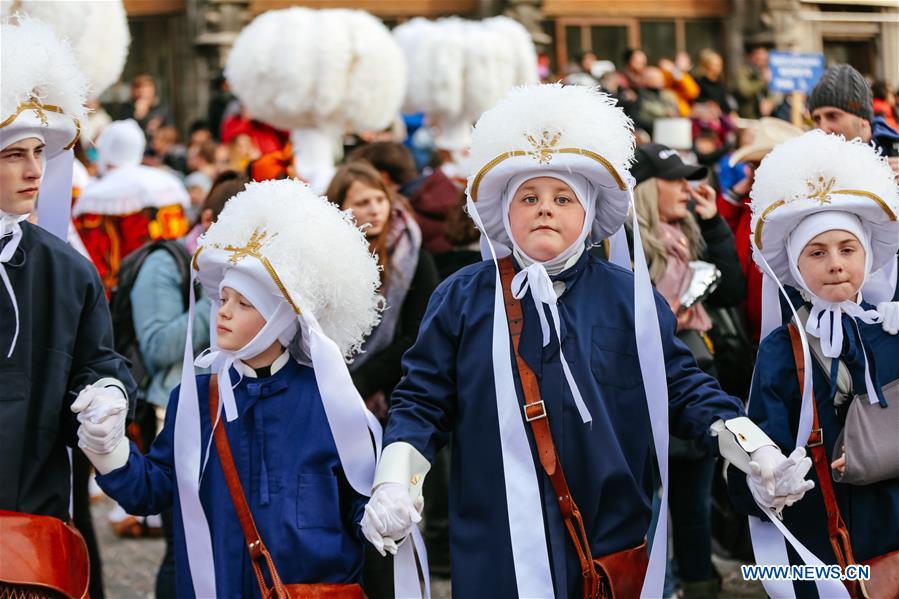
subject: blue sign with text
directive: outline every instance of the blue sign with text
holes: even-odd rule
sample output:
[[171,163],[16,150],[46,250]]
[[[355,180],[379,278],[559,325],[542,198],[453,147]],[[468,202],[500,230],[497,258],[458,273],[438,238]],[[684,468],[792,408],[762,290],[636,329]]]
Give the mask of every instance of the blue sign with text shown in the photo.
[[797,91],[807,93],[814,87],[824,70],[824,55],[817,53],[804,53],[780,51],[770,51],[769,56],[769,65],[772,75],[768,90],[786,93]]

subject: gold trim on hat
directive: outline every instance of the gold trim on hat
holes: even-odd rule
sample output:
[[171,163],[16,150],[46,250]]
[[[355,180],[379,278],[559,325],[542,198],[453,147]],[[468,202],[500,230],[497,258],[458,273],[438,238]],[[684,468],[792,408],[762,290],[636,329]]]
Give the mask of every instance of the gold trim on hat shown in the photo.
[[477,203],[477,193],[482,179],[492,169],[507,159],[522,156],[534,156],[536,151],[539,162],[543,163],[544,158],[548,164],[551,154],[572,154],[584,156],[599,163],[608,170],[615,180],[620,190],[625,191],[627,187],[623,180],[611,163],[605,158],[599,154],[586,149],[576,148],[565,148],[555,149],[545,146],[541,146],[532,151],[516,150],[503,153],[490,161],[480,169],[472,182],[471,197],[473,201]]
[[[270,261],[260,252],[268,233],[257,228],[253,233],[247,243],[242,246],[211,244],[207,246],[200,246],[194,254],[192,261],[194,270],[199,271],[198,259],[200,254],[205,247],[211,247],[232,253],[228,260],[231,264],[235,264],[246,257],[253,257],[259,260],[279,290],[296,314],[301,314],[301,310],[295,303]],[[277,233],[268,238],[274,238]]]
[[[874,193],[862,190],[847,189],[841,190],[834,190],[828,189],[824,197],[809,197],[815,201],[819,201],[822,205],[825,203],[830,203],[830,195],[848,195],[862,197],[870,199],[877,203],[885,213],[889,220],[893,221],[897,221],[897,215],[884,200]],[[755,244],[760,251],[763,247],[762,242],[762,232],[763,226],[769,214],[778,208],[790,202],[784,199],[780,199],[769,206],[763,211],[760,217],[754,233]]]
[[[30,101],[21,103],[13,114],[0,123],[0,129],[12,124],[21,113],[27,110],[34,110],[36,115],[40,120],[42,125],[50,126],[45,112],[53,112],[65,116],[69,116],[58,106],[40,103],[33,97]],[[71,117],[76,127],[76,134],[70,143],[63,148],[64,151],[72,149],[80,136],[81,130],[80,122],[77,118]]]

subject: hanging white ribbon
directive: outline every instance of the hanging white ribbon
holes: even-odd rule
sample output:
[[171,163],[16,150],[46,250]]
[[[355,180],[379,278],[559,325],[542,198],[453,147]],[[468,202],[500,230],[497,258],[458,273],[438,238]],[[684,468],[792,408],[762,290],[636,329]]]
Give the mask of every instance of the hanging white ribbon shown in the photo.
[[17,298],[5,268],[4,264],[11,260],[20,243],[23,234],[20,223],[28,217],[28,215],[11,215],[4,213],[0,213],[0,240],[11,234],[11,238],[0,252],[0,276],[13,307],[15,322],[15,328],[12,340],[6,357],[10,358],[15,348],[20,326]]
[[[786,526],[776,518],[765,521],[749,515],[749,526],[756,563],[763,565],[790,565],[785,542],[789,541],[806,565],[823,565],[821,561],[790,533]],[[762,259],[760,266],[763,273],[762,302],[762,325],[760,335],[762,340],[782,323],[778,291],[787,301],[796,323],[801,321],[784,287],[776,276],[764,256],[756,246],[754,240],[750,237],[753,252]],[[807,445],[813,422],[812,403],[812,383],[811,368],[806,368],[804,372],[800,412],[795,448]],[[762,580],[766,592],[775,599],[795,599],[795,592],[791,581]],[[822,579],[815,581],[820,597],[849,598],[848,592],[842,582]],[[805,328],[797,325],[801,340],[804,364],[810,364],[810,354]],[[762,512],[767,514],[767,510],[761,505]]]
[[[539,597],[555,597],[544,527],[542,503],[536,469],[526,431],[512,372],[512,363],[507,319],[496,250],[484,232],[482,236],[482,254],[485,248],[495,264],[495,285],[492,338],[492,357],[496,402],[502,459],[502,469],[511,545],[518,596],[522,598]],[[467,203],[468,213],[482,232],[486,230],[474,203],[469,196]]]
[[410,534],[412,541],[408,538],[398,546],[393,565],[394,575],[394,596],[403,599],[421,599],[422,595],[418,567],[416,566],[415,553],[418,554],[425,586],[425,599],[430,599],[431,593],[426,548],[420,531],[417,526],[413,526]]
[[557,304],[557,297],[550,278],[542,263],[533,263],[516,274],[512,281],[512,293],[516,299],[521,300],[529,289],[539,318],[543,337],[542,343],[544,348],[549,344],[551,337],[550,329],[544,311],[544,305],[549,308],[559,346],[560,361],[562,365],[565,377],[582,420],[585,424],[592,422],[592,417],[582,397],[563,352],[561,340],[560,321]]
[[48,160],[46,166],[38,198],[38,225],[64,241],[67,239],[70,220],[72,197],[72,183],[74,156],[73,150],[67,150]]
[[668,504],[668,477],[669,413],[667,376],[655,295],[643,249],[632,189],[629,189],[634,244],[634,322],[637,352],[641,371],[662,490],[661,505],[649,557],[648,567],[641,590],[641,597],[653,598],[662,597],[667,560],[668,536],[667,530]]
[[[176,476],[188,562],[195,596],[206,598],[216,597],[215,573],[210,530],[199,496],[201,465],[201,423],[196,380],[194,373],[193,339],[192,335],[195,306],[195,295],[192,291],[189,295],[188,322],[182,365],[183,372],[175,421],[174,440],[174,452]],[[190,290],[194,289],[196,271],[191,269]]]

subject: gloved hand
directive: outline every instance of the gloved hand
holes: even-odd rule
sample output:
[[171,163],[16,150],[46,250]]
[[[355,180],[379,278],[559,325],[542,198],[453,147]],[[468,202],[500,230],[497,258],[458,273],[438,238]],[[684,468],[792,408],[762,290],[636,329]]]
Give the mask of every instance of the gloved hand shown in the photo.
[[789,457],[785,457],[777,447],[763,446],[751,454],[750,469],[747,483],[754,498],[763,506],[773,511],[780,518],[782,509],[800,500],[804,494],[814,486],[813,481],[804,479],[812,465],[811,459],[805,456],[805,450],[802,446],[794,450]]
[[883,330],[889,334],[894,335],[899,334],[899,301],[893,301],[891,302],[882,302],[877,305],[877,310],[882,318],[882,324]]
[[396,541],[401,540],[411,532],[412,526],[421,521],[421,513],[423,506],[423,498],[419,497],[413,502],[407,487],[399,483],[383,483],[376,488],[369,502],[365,507],[361,524],[364,536],[372,543],[382,556],[386,555],[385,550],[395,555],[397,550]]
[[125,426],[128,403],[118,388],[112,387],[99,387],[91,385],[83,389],[71,406],[71,410],[78,415],[77,419],[81,424],[78,429],[79,447],[95,454],[103,455],[111,453],[123,440],[125,433]]

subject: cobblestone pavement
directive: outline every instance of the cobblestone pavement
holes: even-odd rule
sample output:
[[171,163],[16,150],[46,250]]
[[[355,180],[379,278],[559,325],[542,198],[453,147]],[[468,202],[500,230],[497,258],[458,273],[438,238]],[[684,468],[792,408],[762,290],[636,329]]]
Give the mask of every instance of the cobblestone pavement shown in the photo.
[[[94,524],[100,544],[100,549],[103,560],[106,599],[152,599],[154,595],[155,576],[164,552],[164,542],[160,539],[123,539],[113,534],[107,522],[106,515],[113,505],[109,499],[105,498],[93,506]],[[724,578],[724,586],[721,599],[761,599],[766,596],[759,583],[747,583],[741,579],[738,562],[726,561],[715,558],[715,563]],[[450,584],[446,579],[432,579],[432,599],[450,599]]]

